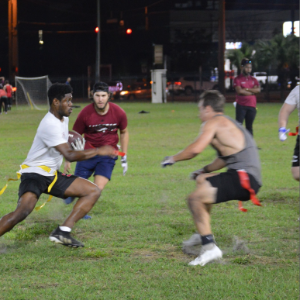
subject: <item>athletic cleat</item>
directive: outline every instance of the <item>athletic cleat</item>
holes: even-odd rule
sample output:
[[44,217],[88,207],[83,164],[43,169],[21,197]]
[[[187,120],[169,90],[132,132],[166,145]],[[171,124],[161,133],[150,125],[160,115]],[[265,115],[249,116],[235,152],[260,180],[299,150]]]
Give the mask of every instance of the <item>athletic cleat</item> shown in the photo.
[[62,200],[66,203],[64,204],[68,204],[67,205],[72,203],[75,199],[75,197],[69,197],[65,199]]
[[183,246],[191,247],[192,246],[201,245],[202,241],[201,243],[201,235],[197,233],[193,234],[188,240],[182,242]]
[[191,261],[188,265],[194,266],[199,265],[203,266],[209,262],[222,258],[222,251],[213,243],[209,243],[209,244],[202,246],[200,253],[200,254],[195,260]]
[[60,230],[59,225],[50,235],[49,239],[54,242],[57,243],[62,244],[62,245],[76,248],[80,247],[84,247],[84,244],[71,237],[70,232],[67,232]]
[[85,215],[82,219],[88,220],[86,219],[91,219],[93,218],[89,215]]

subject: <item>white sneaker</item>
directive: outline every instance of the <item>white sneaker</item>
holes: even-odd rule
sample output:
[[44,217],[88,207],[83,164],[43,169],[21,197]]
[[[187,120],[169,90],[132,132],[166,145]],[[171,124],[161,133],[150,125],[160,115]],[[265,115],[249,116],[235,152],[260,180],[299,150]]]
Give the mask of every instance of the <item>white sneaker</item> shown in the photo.
[[202,243],[201,240],[201,235],[197,233],[193,234],[188,240],[184,241],[183,242],[183,246],[187,246],[187,247],[199,245]]
[[215,260],[222,258],[222,251],[213,243],[209,243],[209,244],[202,246],[200,254],[195,260],[191,261],[188,265],[193,265],[191,266],[199,265],[203,266],[209,262]]

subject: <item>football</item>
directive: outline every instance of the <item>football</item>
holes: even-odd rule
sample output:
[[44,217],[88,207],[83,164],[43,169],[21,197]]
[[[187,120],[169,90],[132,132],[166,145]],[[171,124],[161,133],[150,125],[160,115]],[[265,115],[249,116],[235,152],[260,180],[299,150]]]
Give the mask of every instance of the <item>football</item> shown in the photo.
[[83,142],[83,138],[82,135],[81,135],[77,132],[73,130],[70,130],[68,134],[68,142],[71,146],[71,143],[74,143],[76,139],[77,141],[78,139]]

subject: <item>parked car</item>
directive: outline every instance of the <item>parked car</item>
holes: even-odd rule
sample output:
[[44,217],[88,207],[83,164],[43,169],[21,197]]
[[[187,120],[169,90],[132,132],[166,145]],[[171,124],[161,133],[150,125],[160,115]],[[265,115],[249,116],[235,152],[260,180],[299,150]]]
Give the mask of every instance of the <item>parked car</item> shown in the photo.
[[210,79],[208,78],[202,78],[202,79],[201,83],[199,77],[200,76],[194,75],[190,76],[187,76],[178,78],[178,80],[176,80],[177,78],[172,79],[172,81],[168,81],[167,86],[167,91],[170,93],[178,94],[182,92],[183,92],[187,95],[191,95],[194,91],[201,92],[205,90],[216,89],[218,86],[217,82],[210,81]]
[[[119,99],[120,95],[120,93],[123,89],[123,85],[121,81],[109,81],[111,82],[107,82],[107,83],[109,87],[109,92],[110,92],[112,96],[112,100],[117,99]],[[89,97],[90,97],[91,100],[93,97],[93,89],[91,89]]]
[[254,72],[253,75],[258,81],[261,87],[264,88],[266,84],[267,79],[268,77],[268,84],[272,86],[274,88],[278,86],[278,76],[276,75],[267,76],[267,73],[265,72]]
[[143,83],[139,84],[137,83],[132,85],[120,92],[120,99],[122,100],[129,99],[127,100],[144,99],[151,99],[152,93],[151,89],[151,85],[146,83]]
[[120,93],[123,89],[123,85],[122,82],[118,81],[110,81],[112,82],[108,82],[109,89],[109,93],[110,91],[112,95],[112,99],[119,99],[120,95]]
[[166,92],[171,94],[174,93],[175,95],[179,95],[180,93],[184,92],[184,89],[181,84],[180,77],[173,77],[173,78],[168,80],[166,90]]

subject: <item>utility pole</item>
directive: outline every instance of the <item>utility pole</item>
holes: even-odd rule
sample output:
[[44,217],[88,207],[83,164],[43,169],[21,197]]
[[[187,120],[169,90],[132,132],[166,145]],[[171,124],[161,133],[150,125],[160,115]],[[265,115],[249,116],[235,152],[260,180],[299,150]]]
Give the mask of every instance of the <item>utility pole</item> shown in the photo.
[[291,9],[291,20],[292,22],[291,35],[293,35],[294,37],[295,33],[295,29],[294,25],[295,19],[294,9]]
[[220,0],[219,3],[219,20],[218,41],[218,83],[220,91],[223,95],[225,92],[225,83],[224,68],[224,64],[225,44],[225,0]]
[[149,30],[149,26],[148,13],[148,8],[146,5],[145,10],[145,30]]
[[9,51],[9,79],[12,81],[17,74],[18,70],[18,41],[17,20],[17,0],[8,0],[8,29],[9,43],[8,47]]
[[100,24],[100,0],[97,0],[97,26],[99,29],[97,33],[97,38],[96,55],[96,62],[95,81],[98,82],[100,81],[100,31],[101,33]]

